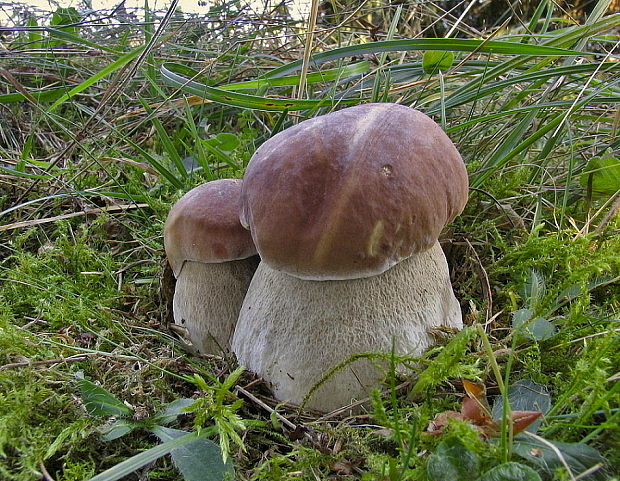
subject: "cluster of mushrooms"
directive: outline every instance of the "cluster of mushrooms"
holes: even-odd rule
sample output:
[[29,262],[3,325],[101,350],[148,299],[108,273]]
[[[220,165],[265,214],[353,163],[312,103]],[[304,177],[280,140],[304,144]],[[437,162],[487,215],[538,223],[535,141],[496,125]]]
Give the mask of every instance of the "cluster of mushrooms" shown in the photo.
[[371,102],[300,122],[267,140],[253,155],[243,180],[218,179],[191,190],[173,206],[166,221],[164,238],[167,257],[177,279],[173,305],[174,322],[184,327],[192,344],[201,352],[214,354],[232,351],[240,363],[269,382],[276,399],[327,412],[367,397],[370,389],[379,386],[384,373],[364,356],[324,380],[325,373],[358,353],[383,352],[418,355],[434,342],[429,330],[441,326],[462,328],[462,315],[451,286],[447,262],[438,241],[439,232],[461,212],[467,202],[468,180],[465,166],[455,146],[436,123],[418,110],[396,104]]

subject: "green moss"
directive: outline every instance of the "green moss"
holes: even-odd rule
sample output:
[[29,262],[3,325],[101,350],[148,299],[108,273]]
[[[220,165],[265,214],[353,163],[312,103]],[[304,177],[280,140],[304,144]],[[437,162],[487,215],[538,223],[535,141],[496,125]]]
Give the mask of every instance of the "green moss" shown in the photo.
[[[21,319],[34,319],[45,322],[48,329],[59,329],[74,326],[88,329],[93,323],[92,319],[103,320],[108,317],[104,308],[112,308],[118,305],[119,294],[116,289],[114,277],[114,265],[109,255],[94,248],[100,241],[98,237],[91,237],[91,232],[86,229],[76,232],[72,231],[69,223],[60,225],[55,239],[41,246],[36,253],[18,249],[27,241],[27,237],[23,237],[17,244],[18,248],[8,261],[12,266],[3,273],[5,281],[0,292],[0,297],[5,305],[11,306],[12,314],[18,323],[24,323]],[[95,246],[89,245],[92,241]]]
[[[572,231],[561,231],[538,236],[532,234],[524,242],[509,248],[503,257],[491,268],[490,272],[496,282],[506,285],[503,291],[524,301],[528,295],[527,285],[530,281],[532,271],[540,274],[545,284],[544,296],[539,302],[543,309],[553,307],[559,296],[581,290],[581,295],[576,296],[582,304],[578,306],[582,309],[589,304],[589,295],[588,283],[604,276],[610,278],[620,275],[620,235],[613,235],[606,238],[593,235],[579,235]],[[595,291],[592,295],[596,296],[600,293],[606,303],[620,303],[620,294],[616,288],[612,291],[603,286],[600,291]],[[611,297],[606,294],[611,293]]]
[[86,423],[75,405],[66,377],[52,372],[44,367],[40,370],[24,366],[1,371],[0,381],[0,477],[7,480],[26,481],[40,479],[39,471],[42,465],[54,464],[54,457],[61,450],[68,459],[81,450],[82,443],[89,433]]
[[[0,367],[0,441],[0,479],[14,481],[32,481],[41,479],[40,470],[45,469],[57,480],[84,480],[92,476],[102,465],[101,447],[94,429],[95,423],[84,415],[76,396],[72,371],[99,369],[87,361],[67,363],[53,361],[81,352],[75,348],[94,347],[104,350],[126,340],[125,328],[114,319],[113,308],[121,306],[122,294],[118,291],[114,272],[118,269],[101,234],[106,218],[102,217],[89,225],[83,224],[76,229],[71,222],[59,222],[45,240],[39,230],[32,229],[14,239],[11,246],[13,255],[4,260],[3,281],[0,285]],[[106,373],[111,368],[104,363],[101,367]],[[159,378],[160,373],[144,373]]]

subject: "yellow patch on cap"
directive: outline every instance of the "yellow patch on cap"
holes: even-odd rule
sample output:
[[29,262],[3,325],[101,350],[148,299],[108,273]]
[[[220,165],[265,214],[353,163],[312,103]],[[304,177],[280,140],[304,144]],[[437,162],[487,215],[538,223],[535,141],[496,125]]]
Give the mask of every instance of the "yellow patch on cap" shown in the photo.
[[369,242],[367,248],[367,252],[368,256],[373,257],[376,255],[384,232],[384,223],[382,220],[378,220],[373,227],[372,231],[370,235]]

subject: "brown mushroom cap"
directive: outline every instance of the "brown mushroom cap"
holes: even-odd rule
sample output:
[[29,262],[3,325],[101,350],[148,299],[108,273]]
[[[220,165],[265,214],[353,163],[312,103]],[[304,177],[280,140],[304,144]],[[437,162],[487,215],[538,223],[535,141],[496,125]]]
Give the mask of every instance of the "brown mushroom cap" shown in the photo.
[[435,122],[423,113],[402,105],[383,103],[360,105],[307,120],[272,137],[255,152],[245,174],[242,191],[241,223],[250,229],[261,258],[273,268],[300,278],[318,280],[359,278],[380,274],[407,257],[430,248],[436,241],[441,230],[461,212],[467,202],[468,184],[467,172],[460,155],[448,137]]
[[189,191],[172,207],[165,223],[164,234],[164,245],[169,262],[177,278],[185,261],[196,261],[206,263],[217,263],[247,258],[257,253],[250,234],[239,222],[240,197],[242,181],[237,179],[220,179],[203,184]]

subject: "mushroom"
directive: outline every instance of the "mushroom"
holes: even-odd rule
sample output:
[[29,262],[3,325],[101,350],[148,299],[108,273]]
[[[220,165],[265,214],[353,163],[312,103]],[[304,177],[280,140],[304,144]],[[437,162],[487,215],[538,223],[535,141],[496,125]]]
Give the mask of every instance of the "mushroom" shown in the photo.
[[395,350],[397,354],[419,355],[434,342],[428,330],[437,326],[462,327],[461,310],[451,287],[447,262],[438,241],[439,232],[461,212],[467,200],[468,182],[465,166],[455,146],[435,122],[419,111],[401,105],[384,103],[361,105],[307,120],[272,137],[255,152],[246,171],[242,191],[241,223],[249,228],[262,260],[247,292],[232,341],[232,349],[239,361],[271,383],[276,398],[322,411],[330,411],[367,396],[369,390],[380,383],[382,372],[367,359],[356,360],[325,380],[328,371],[357,353]]
[[228,350],[239,312],[250,281],[258,263],[256,251],[249,232],[239,222],[240,197],[242,180],[220,179],[199,186],[186,193],[171,209],[165,223],[164,234],[164,244],[168,261],[177,280],[173,300],[173,315],[175,323],[183,327],[190,342],[200,353],[220,354]]

